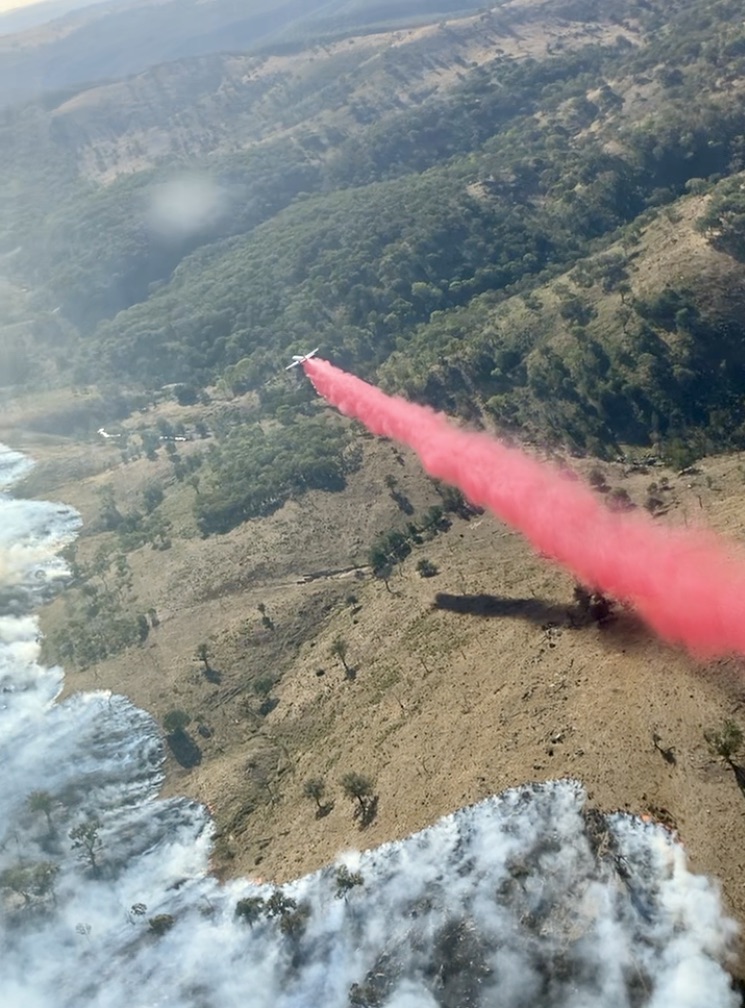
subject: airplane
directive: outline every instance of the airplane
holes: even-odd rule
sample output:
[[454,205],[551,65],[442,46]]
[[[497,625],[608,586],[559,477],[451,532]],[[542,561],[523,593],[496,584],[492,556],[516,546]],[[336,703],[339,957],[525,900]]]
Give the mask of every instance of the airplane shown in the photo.
[[292,363],[285,368],[287,370],[297,366],[316,355],[321,347],[317,347],[304,355],[293,355]]

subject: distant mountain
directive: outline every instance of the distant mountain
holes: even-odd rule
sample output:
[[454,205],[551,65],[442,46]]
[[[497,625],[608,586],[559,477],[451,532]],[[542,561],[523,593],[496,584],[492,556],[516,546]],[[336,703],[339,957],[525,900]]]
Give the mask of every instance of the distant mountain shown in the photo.
[[[18,34],[0,36],[0,106],[27,100],[46,92],[100,80],[129,76],[159,63],[221,51],[254,51],[268,44],[299,45],[320,36],[368,28],[379,23],[398,23],[474,9],[473,0],[399,0],[395,3],[372,0],[229,0],[117,0],[85,7],[58,17],[59,13],[72,10],[71,0],[63,0],[6,16],[10,25],[43,10],[56,19]],[[0,17],[0,31],[7,28]]]
[[0,12],[0,37],[25,31],[63,17],[72,12],[101,3],[103,0],[47,0],[47,2],[35,3]]

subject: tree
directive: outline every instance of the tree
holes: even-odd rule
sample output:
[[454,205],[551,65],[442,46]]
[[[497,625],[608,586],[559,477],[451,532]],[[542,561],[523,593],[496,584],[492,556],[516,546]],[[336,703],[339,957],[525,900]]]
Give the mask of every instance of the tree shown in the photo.
[[144,614],[137,614],[136,620],[140,642],[144,643],[149,634],[150,628],[147,618]]
[[321,800],[325,793],[326,787],[324,780],[319,777],[307,779],[303,786],[303,796],[314,799],[320,812],[326,807]]
[[306,901],[302,901],[297,907],[282,914],[280,920],[280,931],[289,938],[299,938],[303,933],[307,925],[307,922],[311,914],[311,909],[310,904]]
[[730,719],[723,721],[722,727],[717,730],[709,730],[704,733],[705,738],[712,752],[733,768],[735,767],[734,758],[742,749],[745,738],[743,731],[738,724]]
[[611,510],[621,512],[633,510],[635,506],[627,490],[618,487],[611,490],[607,498],[608,506]]
[[191,722],[191,716],[181,709],[175,709],[166,713],[163,718],[163,725],[167,732],[166,741],[174,757],[181,766],[190,769],[199,764],[202,758],[202,752],[198,744],[185,730]]
[[166,713],[163,718],[163,725],[167,732],[172,735],[178,735],[183,734],[186,728],[191,723],[191,716],[184,711],[177,708]]
[[105,531],[115,530],[123,521],[123,517],[116,504],[114,493],[114,489],[111,484],[107,484],[100,487],[97,491],[100,506],[99,517],[100,528]]
[[20,864],[6,869],[0,873],[0,888],[10,889],[23,897],[26,906],[30,905],[35,898],[41,898],[53,892],[54,881],[59,869],[58,865],[48,861],[44,861],[31,864]]
[[295,909],[297,905],[296,901],[291,897],[286,896],[280,887],[274,887],[272,894],[266,902],[265,907],[266,915],[271,918],[277,917],[281,917]]
[[590,470],[588,479],[591,486],[602,492],[606,492],[608,488],[605,474],[601,468],[596,465]]
[[374,784],[370,778],[355,772],[349,772],[342,777],[341,782],[344,793],[349,797],[355,799],[359,802],[361,813],[364,814],[367,810],[368,804],[373,792]]
[[439,569],[433,562],[426,558],[421,558],[415,567],[422,578],[429,578],[435,576],[439,573]]
[[266,901],[260,897],[247,897],[236,902],[235,914],[251,926],[266,912]]
[[175,923],[175,919],[172,915],[164,913],[156,915],[148,920],[149,931],[159,937],[163,935],[173,927]]
[[207,643],[201,643],[197,646],[196,653],[196,659],[202,662],[204,666],[205,672],[211,671],[211,668],[209,660],[209,651]]
[[42,790],[38,790],[30,793],[27,799],[27,806],[31,812],[43,812],[47,821],[48,830],[50,837],[54,832],[54,828],[51,816],[51,813],[54,806],[54,798],[49,792]]
[[176,386],[173,391],[178,404],[184,406],[194,405],[198,401],[199,391],[193,385],[184,383]]
[[373,572],[375,576],[383,581],[388,592],[393,594],[389,583],[393,573],[393,565],[389,562],[385,562],[374,566]]
[[364,885],[364,880],[361,872],[350,872],[346,865],[341,865],[337,870],[335,876],[335,882],[336,886],[335,893],[335,898],[343,898],[355,887]]
[[97,818],[92,817],[71,830],[69,836],[72,841],[72,849],[77,851],[79,859],[87,862],[92,871],[96,871],[98,867],[98,858],[102,845],[99,834],[102,824]]
[[346,676],[349,676],[350,670],[346,660],[346,656],[348,652],[348,643],[343,637],[337,637],[333,642],[330,649],[330,654],[334,657],[338,657],[343,666]]
[[143,503],[147,514],[151,513],[164,500],[164,491],[162,485],[156,481],[150,481],[144,488],[142,493],[143,497]]

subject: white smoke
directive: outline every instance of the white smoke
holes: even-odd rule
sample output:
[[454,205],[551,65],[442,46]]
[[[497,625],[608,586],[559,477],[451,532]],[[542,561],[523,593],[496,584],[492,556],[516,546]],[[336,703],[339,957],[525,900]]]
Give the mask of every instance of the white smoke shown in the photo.
[[[724,914],[716,884],[687,870],[683,849],[664,828],[624,815],[587,812],[582,786],[573,780],[526,785],[454,813],[413,837],[364,853],[346,852],[336,864],[281,888],[238,881],[222,886],[207,874],[212,827],[205,809],[190,800],[157,800],[164,750],[153,720],[125,699],[105,693],[82,694],[56,704],[62,672],[38,665],[38,629],[34,618],[12,612],[0,616],[0,753],[3,769],[0,802],[0,1006],[14,1008],[342,1008],[352,1005],[385,1008],[638,1008],[734,1008],[737,1002],[724,967],[737,929]],[[69,537],[75,517],[65,508],[0,498],[0,550],[19,549],[31,566],[17,568],[21,583],[35,584],[31,572]],[[71,828],[96,822],[95,864],[72,848]],[[28,796],[38,790],[53,796],[49,813],[29,807]],[[34,865],[56,871],[53,888],[33,883]]]
[[18,480],[33,467],[32,461],[22,454],[0,445],[0,490],[4,489]]
[[192,174],[182,174],[153,186],[149,193],[149,203],[147,211],[147,220],[153,231],[162,237],[172,240],[180,240],[209,226],[226,210],[227,200],[224,190],[209,177]]

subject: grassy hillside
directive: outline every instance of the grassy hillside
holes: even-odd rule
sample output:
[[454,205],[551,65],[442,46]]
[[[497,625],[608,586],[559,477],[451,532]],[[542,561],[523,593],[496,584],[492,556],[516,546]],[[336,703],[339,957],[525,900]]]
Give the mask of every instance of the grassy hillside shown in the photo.
[[270,45],[294,49],[312,40],[380,25],[401,24],[471,9],[475,6],[467,0],[400,0],[396,3],[337,0],[282,0],[278,3],[265,0],[216,0],[208,5],[191,0],[160,0],[156,4],[139,0],[115,0],[67,13],[46,24],[0,37],[0,105],[8,105],[35,97],[41,93],[137,73],[150,66],[181,58],[226,50],[258,49]]
[[[103,613],[106,645],[120,650],[92,661],[83,654],[65,654],[68,691],[111,687],[151,710],[166,728],[173,711],[184,712],[189,744],[170,739],[167,794],[188,794],[210,804],[219,826],[213,866],[223,875],[247,874],[280,881],[319,867],[344,847],[373,845],[426,825],[432,818],[513,783],[564,775],[581,777],[595,805],[647,814],[679,830],[695,867],[722,879],[729,907],[742,918],[741,799],[734,776],[709,753],[703,733],[743,714],[739,662],[702,666],[656,641],[624,611],[599,625],[576,603],[571,580],[529,552],[521,540],[487,515],[449,513],[439,529],[420,535],[386,581],[372,573],[370,548],[383,533],[406,530],[444,500],[413,458],[384,442],[360,438],[361,462],[343,491],[312,490],[267,516],[250,519],[223,536],[200,537],[194,517],[201,486],[174,477],[175,463],[164,448],[124,464],[112,444],[73,445],[47,439],[27,444],[43,460],[25,488],[66,499],[82,509],[87,521],[74,555],[77,584],[45,612],[43,624],[52,652],[84,630],[91,638]],[[583,470],[606,495],[625,495],[639,507],[655,497],[658,520],[678,524],[702,519],[732,536],[741,526],[742,455],[710,460],[685,476],[640,459]],[[194,425],[199,417],[216,427],[224,409],[250,417],[253,406],[249,398],[203,407],[163,403],[150,410],[147,422]],[[111,505],[127,516],[149,499],[169,541],[133,543],[126,528],[110,528]],[[362,829],[339,781],[351,769],[372,777],[378,799],[376,818]],[[304,793],[306,781],[321,778],[327,815]],[[192,442],[177,450],[183,461],[206,445]],[[160,501],[150,491],[158,483],[166,493]],[[125,635],[143,633],[127,646]]]
[[[734,97],[743,85],[742,30],[728,1],[597,8],[592,23],[583,7],[551,2],[517,5],[407,33],[325,47],[283,61],[215,58],[156,70],[140,78],[28,111],[8,112],[3,167],[16,192],[7,204],[5,246],[9,273],[35,287],[36,318],[25,344],[46,362],[51,342],[77,348],[57,358],[77,383],[123,380],[137,388],[182,381],[201,387],[219,380],[237,392],[259,388],[270,413],[284,403],[265,386],[286,353],[311,341],[345,365],[373,376],[381,366],[389,386],[476,417],[483,410],[501,424],[599,453],[620,443],[673,443],[685,438],[699,449],[741,443],[738,387],[741,380],[739,295],[712,303],[699,286],[657,275],[658,287],[631,298],[628,278],[640,233],[662,214],[687,220],[688,194],[713,192],[715,206],[733,196],[745,119]],[[739,217],[725,209],[727,238],[702,219],[701,227],[725,275],[739,254]],[[518,293],[532,314],[529,334],[508,325],[485,335],[486,320]],[[115,175],[120,145],[140,145],[126,174]],[[563,344],[540,335],[556,328],[557,310],[567,334]],[[144,141],[160,132],[160,156]],[[574,265],[569,284],[550,280]],[[552,290],[544,313],[538,290]],[[233,122],[235,150],[226,149]],[[90,167],[100,157],[99,179]]]
[[[615,503],[643,507],[660,522],[699,522],[739,536],[743,471],[743,219],[745,39],[738,3],[686,0],[616,3],[514,0],[484,13],[253,54],[194,56],[101,86],[79,87],[4,111],[0,125],[0,178],[3,195],[0,437],[41,459],[20,490],[70,501],[84,513],[84,533],[69,554],[73,583],[44,613],[47,657],[65,661],[69,690],[108,687],[125,692],[159,718],[169,742],[168,790],[210,802],[218,824],[215,870],[283,878],[317,867],[342,848],[402,836],[467,801],[533,777],[579,775],[597,805],[646,813],[679,829],[696,867],[722,877],[730,907],[743,920],[740,796],[735,776],[709,750],[703,733],[742,716],[741,668],[734,660],[703,667],[652,639],[626,611],[602,621],[570,582],[489,516],[476,514],[457,494],[424,478],[416,461],[390,443],[374,440],[321,404],[301,375],[281,370],[288,352],[321,343],[325,355],[376,382],[569,461]],[[361,829],[339,784],[348,769],[374,777],[378,815]],[[337,23],[373,9],[349,3],[327,6]],[[306,782],[322,779],[329,811],[319,815]]]

